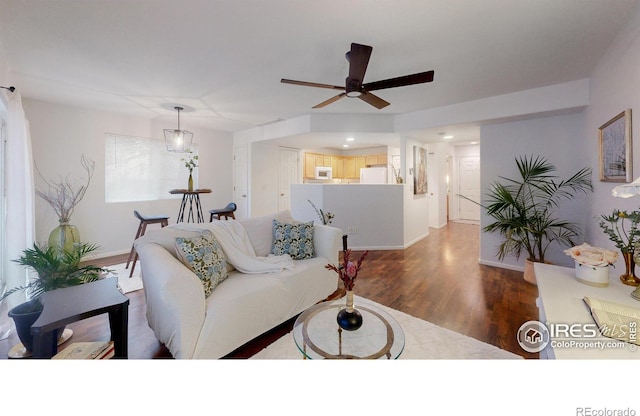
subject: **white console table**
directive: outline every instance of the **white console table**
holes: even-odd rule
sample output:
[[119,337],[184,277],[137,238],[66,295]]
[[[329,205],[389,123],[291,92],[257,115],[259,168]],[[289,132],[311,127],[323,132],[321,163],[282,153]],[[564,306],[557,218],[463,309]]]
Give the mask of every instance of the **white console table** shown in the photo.
[[[610,272],[609,286],[604,288],[586,285],[576,280],[574,269],[535,262],[534,267],[537,283],[539,296],[537,300],[540,315],[539,321],[545,324],[594,324],[589,310],[582,299],[586,296],[628,305],[633,307],[640,308],[640,302],[629,296],[635,287],[625,285],[618,279],[619,272],[612,268]],[[540,352],[540,358],[559,359],[640,359],[640,348],[626,344],[624,348],[586,349],[553,347],[554,341],[570,341],[571,339],[553,337],[551,333],[550,342],[544,350]],[[606,342],[616,341],[600,335],[596,338],[572,338],[577,341],[589,341],[594,340]]]

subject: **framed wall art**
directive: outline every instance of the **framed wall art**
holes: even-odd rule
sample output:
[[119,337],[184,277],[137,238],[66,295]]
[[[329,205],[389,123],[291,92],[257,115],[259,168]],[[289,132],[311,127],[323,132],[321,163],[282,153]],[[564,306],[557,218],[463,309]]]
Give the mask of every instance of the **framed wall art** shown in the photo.
[[426,149],[418,146],[413,146],[414,158],[414,194],[426,194],[428,189],[427,182],[427,156]]
[[631,109],[627,109],[619,114],[603,125],[599,129],[600,163],[600,181],[611,182],[631,182],[633,177],[632,166],[632,148]]

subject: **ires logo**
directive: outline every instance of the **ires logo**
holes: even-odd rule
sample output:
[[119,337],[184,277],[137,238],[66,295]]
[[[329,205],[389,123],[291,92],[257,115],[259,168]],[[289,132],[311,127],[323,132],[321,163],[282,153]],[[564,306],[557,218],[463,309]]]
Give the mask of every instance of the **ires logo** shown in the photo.
[[522,349],[530,353],[537,353],[543,350],[548,344],[550,340],[550,335],[549,331],[545,325],[538,321],[526,321],[519,329],[517,335],[517,340]]
[[[583,324],[568,324],[562,323],[544,324],[538,321],[527,321],[518,329],[517,340],[522,349],[531,353],[537,353],[545,349],[550,342],[553,348],[621,348],[627,345],[625,341],[630,343],[629,347],[633,352],[636,348],[637,332],[637,325],[634,321],[628,324],[612,325],[603,325],[599,328],[595,323]],[[600,335],[611,338],[611,342],[596,341]]]

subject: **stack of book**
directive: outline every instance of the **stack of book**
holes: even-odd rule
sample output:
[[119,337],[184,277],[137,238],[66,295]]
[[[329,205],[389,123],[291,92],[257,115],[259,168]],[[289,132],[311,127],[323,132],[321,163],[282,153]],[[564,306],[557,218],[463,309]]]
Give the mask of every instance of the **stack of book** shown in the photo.
[[105,341],[103,342],[79,342],[73,343],[54,356],[53,359],[108,359],[114,356],[114,345],[113,341]]

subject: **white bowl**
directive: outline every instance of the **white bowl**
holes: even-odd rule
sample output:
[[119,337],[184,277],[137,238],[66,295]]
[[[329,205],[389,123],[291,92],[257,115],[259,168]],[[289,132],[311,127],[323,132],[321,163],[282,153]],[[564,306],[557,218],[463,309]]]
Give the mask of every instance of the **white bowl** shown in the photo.
[[595,266],[582,264],[575,261],[575,267],[576,279],[582,283],[593,286],[600,287],[607,287],[609,284],[609,266]]

